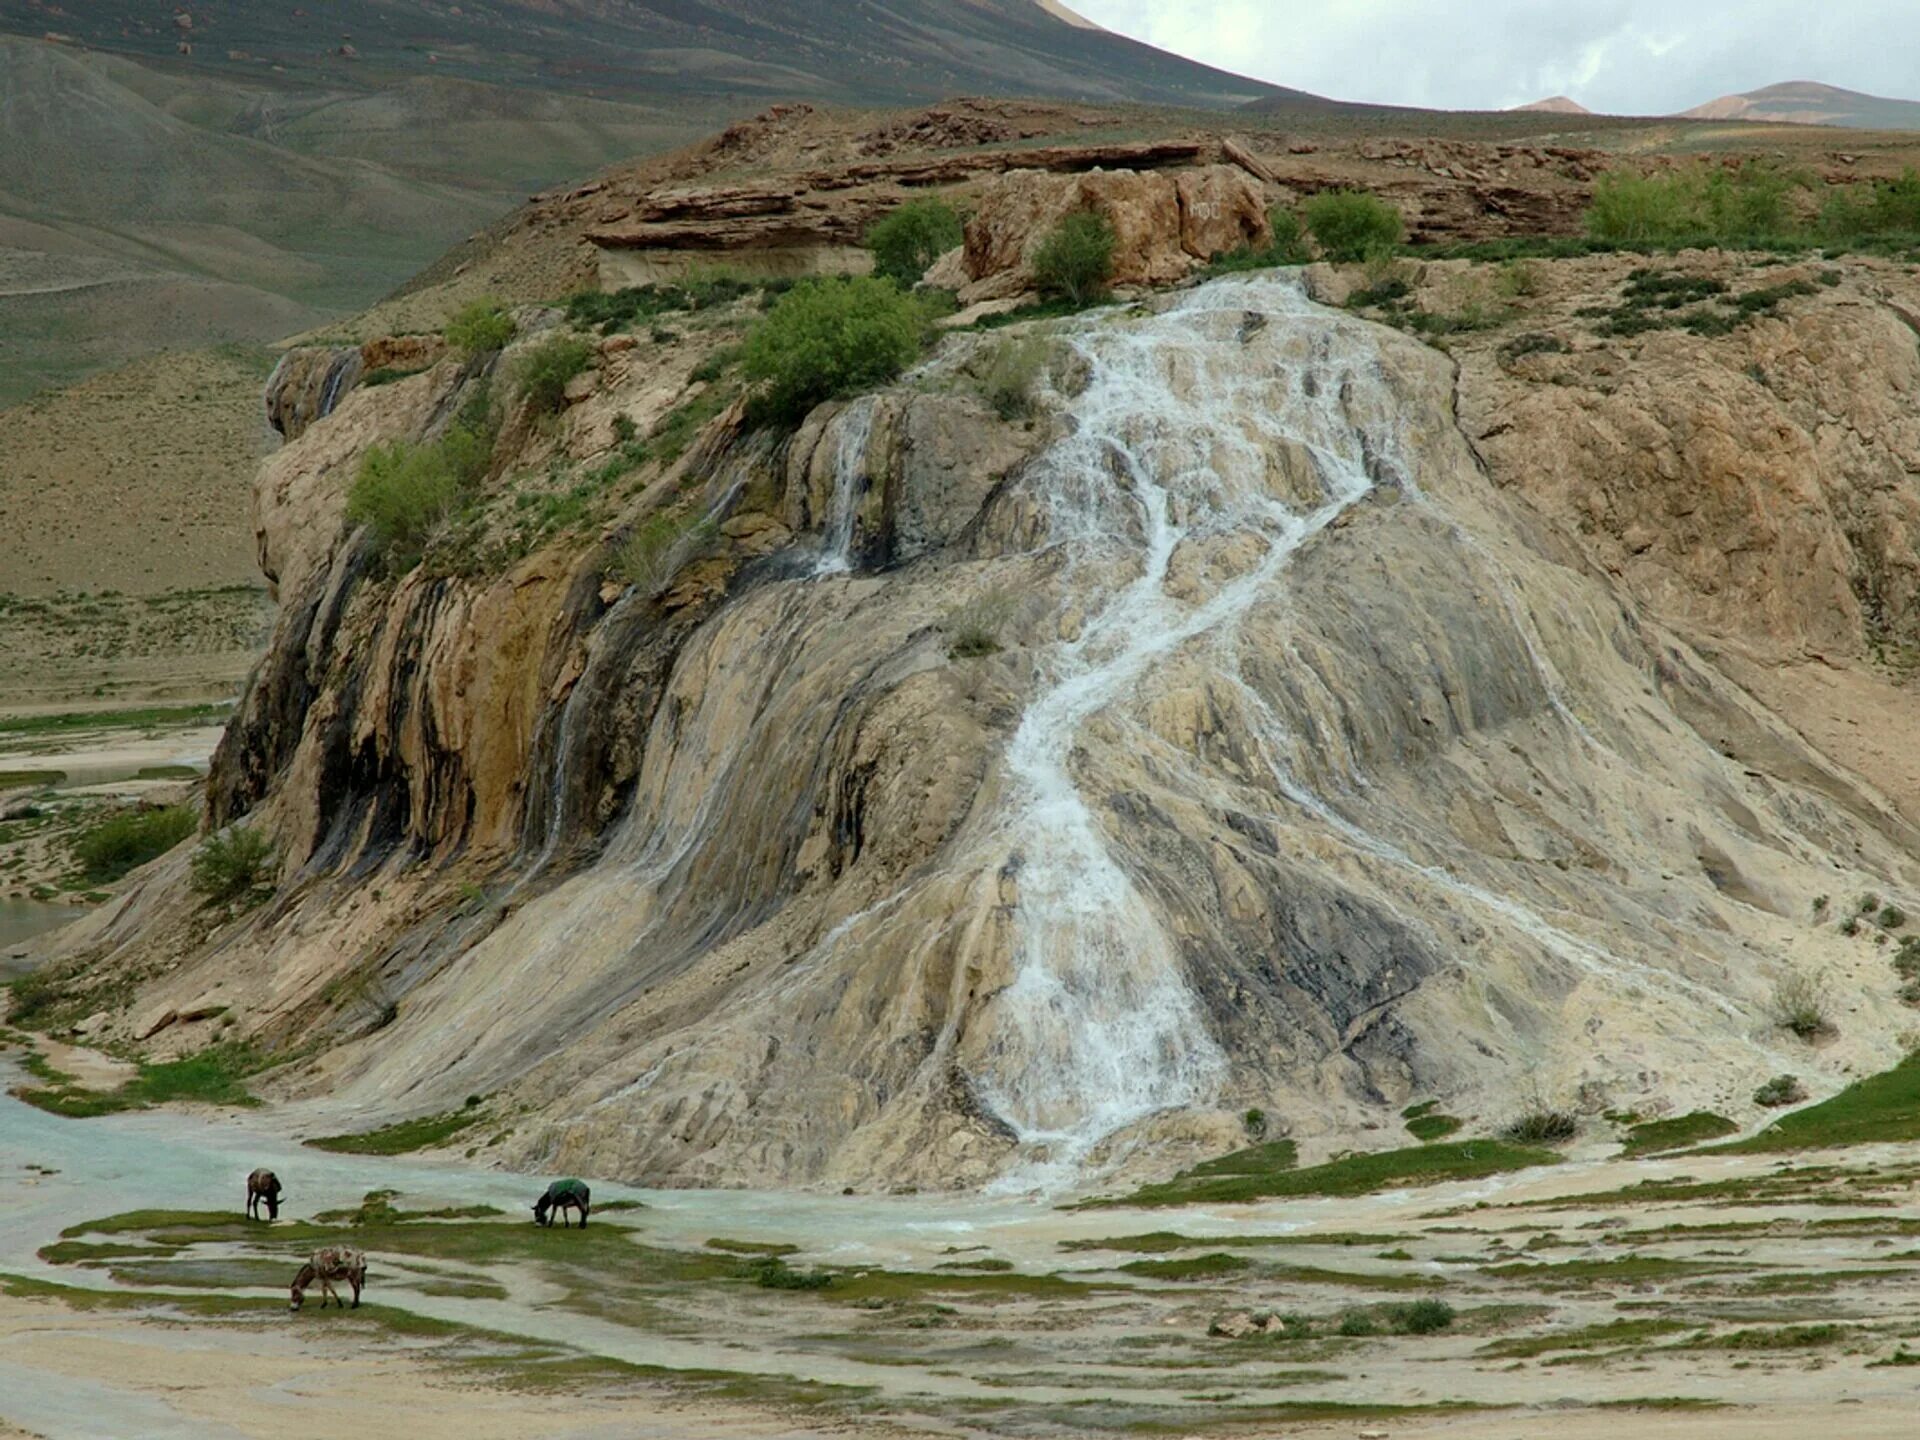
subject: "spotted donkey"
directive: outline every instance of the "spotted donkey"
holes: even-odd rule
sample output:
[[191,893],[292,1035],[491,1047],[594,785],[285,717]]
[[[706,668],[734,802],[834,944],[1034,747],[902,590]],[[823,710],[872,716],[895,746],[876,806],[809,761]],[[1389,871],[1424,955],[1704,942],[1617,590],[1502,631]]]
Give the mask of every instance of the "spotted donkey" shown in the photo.
[[342,1308],[347,1308],[333,1288],[332,1281],[345,1280],[352,1288],[354,1309],[358,1307],[366,1276],[367,1262],[363,1252],[347,1246],[329,1246],[314,1251],[309,1261],[300,1270],[292,1283],[290,1310],[301,1310],[306,1289],[317,1281],[322,1290],[321,1309],[329,1297]]
[[247,1181],[247,1200],[246,1207],[249,1218],[258,1219],[258,1208],[263,1202],[267,1209],[269,1220],[277,1220],[278,1207],[284,1190],[273,1171],[261,1167],[251,1172]]

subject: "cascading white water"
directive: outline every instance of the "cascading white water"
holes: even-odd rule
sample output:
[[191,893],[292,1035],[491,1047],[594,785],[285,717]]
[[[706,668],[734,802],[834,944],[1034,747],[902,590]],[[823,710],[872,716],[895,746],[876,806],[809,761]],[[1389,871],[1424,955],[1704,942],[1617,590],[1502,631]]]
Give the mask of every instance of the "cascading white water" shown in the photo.
[[[979,1084],[984,1099],[1048,1165],[1070,1167],[1104,1136],[1158,1111],[1207,1101],[1225,1076],[1226,1060],[1184,978],[1176,946],[1118,858],[1072,771],[1077,736],[1090,719],[1129,700],[1155,664],[1190,646],[1216,646],[1272,587],[1299,549],[1383,479],[1406,481],[1394,409],[1370,334],[1352,320],[1310,304],[1289,279],[1213,283],[1155,315],[1089,322],[1068,338],[1088,366],[1088,384],[1070,407],[1079,427],[1042,459],[1033,483],[1050,504],[1050,537],[1067,544],[1078,589],[1109,596],[1103,608],[1051,658],[1048,682],[1024,716],[1006,755],[1016,804],[1010,852],[1018,883],[1014,979],[998,1003],[998,1030]],[[1201,598],[1183,601],[1169,589],[1169,570],[1183,546],[1250,546],[1260,558]],[[1298,327],[1303,341],[1286,364],[1267,371],[1248,365],[1246,335],[1267,323]],[[1116,590],[1109,577],[1136,572]]]
[[859,506],[867,488],[867,458],[877,398],[870,395],[854,400],[836,420],[833,486],[823,538],[823,549],[814,571],[816,575],[842,574],[850,570],[853,535]]

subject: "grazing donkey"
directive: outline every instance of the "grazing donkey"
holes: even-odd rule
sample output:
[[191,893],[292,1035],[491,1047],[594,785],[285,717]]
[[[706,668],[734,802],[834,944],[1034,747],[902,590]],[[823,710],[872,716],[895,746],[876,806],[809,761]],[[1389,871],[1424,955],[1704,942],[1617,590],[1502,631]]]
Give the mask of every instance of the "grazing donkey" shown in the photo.
[[292,1281],[290,1310],[297,1311],[303,1307],[305,1290],[317,1281],[322,1289],[321,1309],[330,1297],[340,1308],[346,1308],[331,1283],[343,1279],[350,1285],[353,1295],[353,1309],[358,1307],[366,1276],[367,1262],[363,1252],[347,1246],[329,1246],[316,1250]]
[[587,1222],[590,1205],[590,1189],[580,1179],[568,1178],[554,1181],[533,1207],[536,1223],[550,1228],[554,1212],[560,1212],[564,1228],[571,1228],[564,1212],[570,1209],[577,1209],[580,1216],[580,1225],[583,1229]]
[[250,1219],[257,1219],[259,1207],[264,1203],[270,1220],[277,1220],[278,1207],[284,1190],[273,1171],[263,1168],[252,1171],[247,1180],[247,1212]]

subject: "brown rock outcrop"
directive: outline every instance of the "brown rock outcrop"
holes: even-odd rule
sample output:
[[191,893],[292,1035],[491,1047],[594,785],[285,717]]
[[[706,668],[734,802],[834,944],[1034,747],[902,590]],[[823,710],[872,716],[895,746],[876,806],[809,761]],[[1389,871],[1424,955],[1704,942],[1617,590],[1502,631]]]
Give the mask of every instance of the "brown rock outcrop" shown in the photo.
[[963,305],[1033,288],[1032,257],[1061,219],[1080,210],[1106,217],[1116,234],[1112,280],[1123,285],[1164,284],[1177,279],[1212,256],[1243,245],[1260,246],[1271,238],[1264,195],[1257,183],[1239,167],[1219,165],[1173,172],[1095,171],[1079,176],[1057,176],[1038,171],[1016,171],[989,185],[966,224],[963,265],[970,284],[959,292]]

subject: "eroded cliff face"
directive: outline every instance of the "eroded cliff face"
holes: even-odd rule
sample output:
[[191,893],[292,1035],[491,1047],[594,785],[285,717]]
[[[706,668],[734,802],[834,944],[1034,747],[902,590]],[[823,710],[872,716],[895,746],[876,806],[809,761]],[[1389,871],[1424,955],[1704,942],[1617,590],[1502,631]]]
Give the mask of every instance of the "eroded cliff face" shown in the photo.
[[[1001,421],[980,392],[1002,338],[959,334],[902,386],[818,411],[790,438],[748,434],[726,413],[674,464],[642,467],[605,529],[534,545],[495,573],[383,573],[340,517],[353,463],[375,438],[433,435],[481,377],[446,359],[424,376],[354,393],[273,460],[260,481],[261,553],[284,604],[276,642],[222,748],[210,789],[213,822],[263,826],[284,853],[275,902],[210,932],[171,856],[88,928],[95,966],[138,984],[127,1026],[217,988],[263,1046],[319,1045],[281,1088],[382,1120],[490,1098],[473,1142],[500,1161],[663,1182],[846,1185],[1040,1183],[1227,1148],[1253,1105],[1313,1150],[1351,1145],[1417,1098],[1496,1124],[1538,1091],[1596,1107],[1750,1109],[1753,1086],[1782,1069],[1830,1079],[1886,1064],[1908,1022],[1883,953],[1808,925],[1812,896],[1914,893],[1914,833],[1886,783],[1828,752],[1756,681],[1812,656],[1895,705],[1897,678],[1872,656],[1911,630],[1915,357],[1896,272],[1867,265],[1730,335],[1595,339],[1575,317],[1629,268],[1606,260],[1550,265],[1525,317],[1446,352],[1309,299],[1297,274],[1214,282],[1048,326],[1034,419]],[[702,351],[605,342],[575,404],[548,425],[509,415],[490,487],[603,455],[623,414],[644,433],[694,390]],[[1841,1035],[1817,1053],[1772,1026],[1769,992],[1793,966],[1826,971]],[[681,517],[655,571],[623,579],[614,552],[658,516]],[[1438,302],[1473,275],[1433,266],[1415,289]],[[1562,336],[1563,351],[1508,345],[1533,329]],[[191,1049],[194,1027],[172,1025],[157,1043]]]

